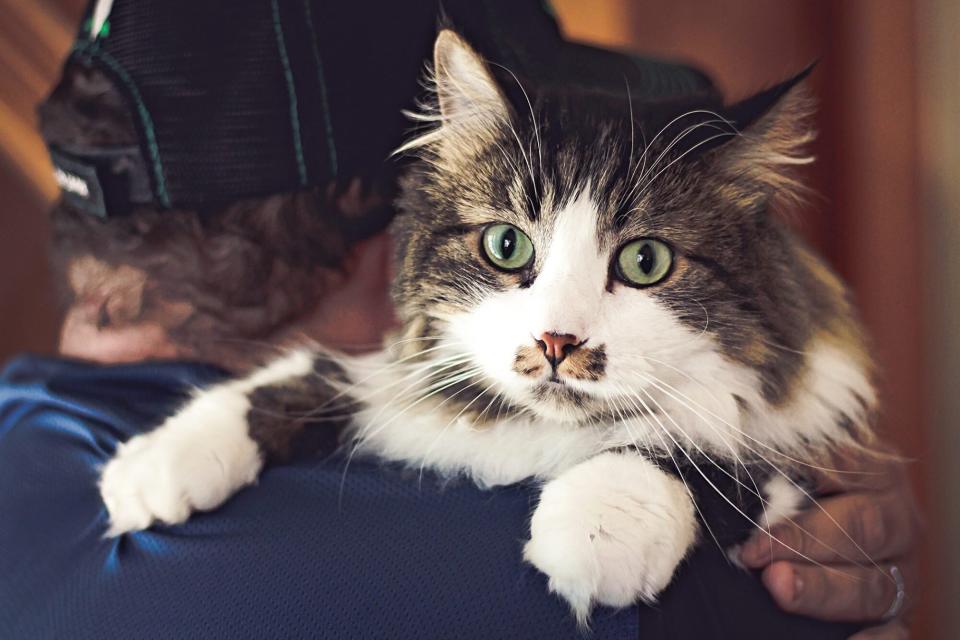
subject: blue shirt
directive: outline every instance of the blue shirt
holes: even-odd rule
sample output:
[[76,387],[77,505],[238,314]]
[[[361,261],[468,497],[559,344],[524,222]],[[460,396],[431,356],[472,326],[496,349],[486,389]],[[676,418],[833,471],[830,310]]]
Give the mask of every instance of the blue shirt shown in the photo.
[[536,487],[521,485],[482,491],[466,482],[440,483],[437,478],[332,455],[266,469],[257,486],[244,490],[215,512],[194,515],[187,524],[103,539],[108,519],[96,487],[99,467],[111,457],[118,443],[159,423],[192,388],[222,380],[224,373],[206,365],[170,362],[105,367],[55,359],[25,357],[12,362],[0,377],[0,638],[6,640],[136,638],[578,638],[846,638],[852,629],[781,614],[754,576],[730,566],[716,546],[704,539],[655,607],[595,610],[590,636],[582,636],[564,603],[548,592],[545,578],[520,559]]

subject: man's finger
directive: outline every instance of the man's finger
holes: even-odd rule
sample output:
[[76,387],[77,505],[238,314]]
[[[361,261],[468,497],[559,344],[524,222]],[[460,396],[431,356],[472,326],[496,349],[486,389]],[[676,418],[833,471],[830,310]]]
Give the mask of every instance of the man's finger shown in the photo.
[[744,546],[740,558],[747,567],[760,568],[775,560],[796,560],[805,557],[817,562],[863,564],[899,556],[907,552],[913,544],[916,528],[913,510],[895,489],[884,493],[850,493],[819,500],[820,507],[813,507],[787,521],[774,526],[769,537],[764,531],[757,531]]
[[836,453],[822,469],[812,470],[812,476],[818,493],[830,493],[863,490],[882,490],[906,482],[906,470],[902,460],[891,450],[885,451],[881,450],[874,455],[846,451]]
[[874,567],[866,568],[847,566],[836,568],[824,568],[809,564],[779,561],[772,564],[763,571],[762,580],[780,607],[786,611],[832,621],[859,622],[879,621],[889,609],[896,596],[896,584],[889,572]]

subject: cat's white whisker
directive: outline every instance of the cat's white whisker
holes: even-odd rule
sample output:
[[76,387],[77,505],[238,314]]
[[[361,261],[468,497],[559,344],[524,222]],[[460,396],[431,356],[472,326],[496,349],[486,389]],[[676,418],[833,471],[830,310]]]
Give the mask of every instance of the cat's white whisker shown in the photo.
[[694,493],[691,488],[683,472],[682,468],[677,461],[673,454],[673,448],[668,445],[661,434],[652,423],[649,416],[645,415],[645,412],[638,407],[632,397],[632,393],[623,385],[618,384],[617,387],[625,400],[634,405],[637,417],[643,421],[648,427],[648,431],[657,436],[661,443],[663,449],[669,457],[695,508],[700,519],[714,543],[720,551],[725,551],[714,532],[709,522],[703,513]]
[[[418,483],[422,484],[423,475],[425,466],[429,460],[430,454],[440,441],[444,435],[469,408],[481,397],[492,389],[496,384],[495,382],[490,384],[475,395],[473,399],[466,403],[457,414],[452,417],[440,431],[429,447],[423,452],[418,474]],[[482,378],[457,392],[458,394],[482,382]],[[451,396],[448,400],[455,396]]]
[[398,398],[400,394],[396,395],[381,407],[380,411],[358,433],[354,438],[353,444],[350,448],[350,452],[345,462],[341,486],[341,495],[347,471],[350,463],[355,455],[363,446],[366,440],[374,437],[408,411],[433,396],[474,376],[481,371],[479,367],[475,367],[466,371],[444,379],[428,388],[433,388],[430,392],[419,397],[392,416],[385,423],[377,424],[377,420],[381,414],[392,406],[392,402]]
[[[625,188],[623,193],[620,198],[620,207],[624,207],[634,195],[635,190],[638,183],[634,178],[635,171],[634,158],[636,144],[635,141],[635,120],[633,106],[632,94],[628,78],[624,75],[624,80],[628,105],[628,114],[630,125],[630,141],[626,181],[630,185],[629,189]],[[646,150],[646,142],[644,139],[644,147]]]
[[536,115],[533,108],[532,103],[526,90],[514,72],[505,65],[489,62],[492,66],[496,66],[507,72],[513,79],[522,93],[526,102],[530,115],[531,126],[537,143],[538,153],[539,169],[542,170],[543,164],[543,160],[542,147]]
[[655,144],[662,134],[666,132],[675,123],[685,118],[698,114],[711,115],[720,118],[715,112],[702,109],[693,109],[677,116],[664,125],[645,146],[642,158],[644,162],[644,170],[641,174],[642,177],[646,172],[646,157],[648,152]]
[[[690,398],[686,399],[692,404],[691,411],[695,416],[705,421],[707,420],[692,409],[697,408],[709,414],[725,426],[764,449],[781,457],[793,463],[822,472],[849,475],[871,475],[873,472],[863,471],[852,471],[826,467],[797,458],[753,436],[730,422],[710,409]],[[662,391],[679,402],[684,396],[673,386],[660,379],[655,379],[650,382],[655,385],[663,387]],[[751,448],[751,452],[765,460],[757,451]],[[693,378],[688,376],[695,384],[703,384]],[[747,445],[741,441],[741,444]]]
[[[653,180],[645,180],[649,175],[670,152],[687,137],[698,129],[705,127],[721,130],[717,124],[724,121],[712,120],[708,120],[691,125],[679,133],[660,153],[649,168],[644,168],[639,177],[634,180],[625,200],[626,201],[636,197],[644,192]],[[633,207],[625,211],[626,215],[642,210],[638,207]],[[684,153],[681,157],[698,146],[701,145],[696,145],[691,149]],[[718,138],[726,134],[721,134],[707,141]]]
[[674,139],[649,167],[644,164],[644,169],[638,181],[642,182],[645,176],[650,173],[669,150],[687,133],[704,124],[725,124],[736,130],[731,122],[719,114],[714,111],[702,109],[693,109],[682,114],[676,117],[662,127],[645,148],[644,155],[644,162],[648,152],[654,145],[661,135],[676,123],[685,118],[696,115],[705,115],[713,117],[713,120],[702,121],[690,126],[677,136]]
[[[480,366],[473,366],[466,369],[459,369],[429,384],[419,391],[424,392],[430,392],[426,395],[416,395],[416,404],[451,386],[469,378],[482,370]],[[378,418],[387,410],[393,407],[393,403],[399,398],[416,388],[421,386],[423,382],[427,381],[437,376],[441,371],[459,366],[462,362],[458,362],[437,369],[410,384],[384,403],[379,411],[370,420],[370,424],[375,424]],[[361,428],[360,434],[365,433]],[[412,405],[405,408],[410,409]]]
[[719,129],[718,124],[722,121],[716,120],[705,120],[688,126],[676,135],[657,156],[647,169],[637,178],[637,190],[641,192],[646,183],[646,178],[655,170],[662,160],[669,156],[670,152],[686,138],[701,128],[710,128]]
[[[804,560],[826,570],[834,571],[854,579],[853,575],[817,561],[773,535],[770,531],[765,529],[761,524],[751,517],[721,490],[702,470],[690,454],[660,422],[661,430],[674,444],[687,459],[702,478],[718,496],[753,526],[759,529],[764,530],[778,543],[791,551]],[[723,467],[714,462],[705,452],[696,445],[695,441],[686,436],[702,455],[722,471],[726,471]],[[656,417],[650,410],[645,401],[638,395],[633,396],[639,401],[649,415]],[[641,388],[640,391],[648,395],[646,391]],[[762,501],[764,496],[758,496]]]
[[[306,412],[286,412],[282,414],[256,406],[251,407],[251,411],[263,415],[279,418],[300,420],[306,423],[337,422],[356,414],[358,408],[384,390],[395,386],[414,376],[432,369],[433,371],[412,384],[408,389],[433,376],[447,369],[460,365],[469,361],[471,357],[464,355],[458,355],[430,362],[380,387],[364,396],[348,396],[349,392],[390,367],[384,367],[370,376],[351,385],[320,405]],[[351,408],[351,410],[341,414],[331,412],[343,408]],[[347,398],[345,404],[333,405],[339,398]],[[336,385],[336,380],[325,380],[333,389]],[[405,390],[397,396],[404,394]]]
[[[443,340],[444,344],[438,344],[432,347],[420,349],[403,357],[390,360],[383,364],[377,363],[375,369],[366,376],[357,380],[351,385],[345,388],[340,395],[349,392],[352,388],[363,384],[382,373],[393,369],[411,366],[421,366],[420,362],[409,363],[429,354],[444,350],[450,350],[454,352],[442,361],[427,360],[425,366],[429,366],[460,357],[466,357],[465,352],[460,347],[458,341],[446,336],[438,336],[438,340]],[[321,354],[326,356],[332,363],[347,362],[351,370],[363,369],[366,363],[362,358],[345,356],[338,354]],[[389,347],[385,347],[382,351],[390,352],[392,347],[400,343],[394,343]]]
[[[646,396],[659,412],[663,414],[686,439],[697,448],[700,453],[711,463],[736,482],[738,486],[743,486],[739,479],[730,474],[724,467],[713,460],[679,425],[670,412],[666,411],[653,395],[641,387],[640,391]],[[735,463],[735,468],[743,468],[754,487],[754,495],[760,498],[763,511],[763,521],[767,523],[766,501],[762,495],[746,463],[740,456],[736,448],[726,440],[722,433],[715,429],[715,430],[729,450]],[[666,428],[654,412],[654,416],[662,429]],[[639,379],[643,380],[648,376],[641,375]]]
[[[848,533],[822,506],[816,498],[775,464],[751,449],[749,449],[779,475],[785,479],[811,503],[824,513],[841,532],[866,558],[870,559],[875,568],[879,567]],[[791,516],[784,518],[795,525],[803,532],[847,563],[862,567],[861,563],[854,559],[849,558],[800,525]],[[715,463],[677,423],[673,421],[675,426],[698,450],[702,454],[722,472],[749,491],[754,492],[731,475],[723,466]],[[646,377],[645,381],[656,386],[661,383],[654,378]],[[705,424],[718,431],[710,422],[698,414],[694,412]],[[766,504],[768,500],[758,491],[753,494]],[[675,400],[683,404],[692,411],[690,405],[684,401],[674,396]],[[656,402],[650,393],[645,390],[641,389],[652,401]],[[764,530],[771,536],[769,529],[765,527],[758,527]],[[669,419],[670,414],[665,413]]]
[[642,187],[643,190],[648,189],[656,179],[676,163],[679,162],[699,148],[721,138],[733,136],[737,134],[726,131],[722,131],[721,133],[713,135],[703,140],[692,146],[677,157],[672,160],[649,179]]
[[459,370],[429,385],[421,390],[421,394],[414,394],[414,400],[405,406],[397,413],[392,416],[386,423],[378,424],[379,417],[385,412],[393,407],[396,400],[407,392],[419,385],[420,380],[415,384],[407,387],[385,403],[375,415],[369,419],[366,425],[359,430],[355,440],[355,448],[361,447],[366,439],[373,436],[411,409],[424,401],[449,388],[470,379],[481,372],[481,368],[475,366],[464,370]]
[[[298,419],[311,419],[322,414],[324,418],[331,418],[327,411],[334,402],[349,395],[351,391],[363,385],[370,380],[393,368],[404,366],[404,362],[433,351],[448,347],[444,345],[438,347],[424,350],[412,355],[393,362],[379,368],[372,373],[346,386],[339,380],[331,378],[321,377],[331,388],[341,388],[339,392],[333,395],[325,402],[306,413],[294,414],[284,414],[288,417],[294,417]],[[437,372],[470,360],[470,356],[462,354],[455,354],[446,358],[430,361],[425,364],[418,364],[418,368],[405,374],[381,387],[377,391],[364,396],[350,397],[347,406],[361,404],[369,400],[381,390],[395,386],[412,377],[435,368]],[[449,365],[440,368],[439,365]]]

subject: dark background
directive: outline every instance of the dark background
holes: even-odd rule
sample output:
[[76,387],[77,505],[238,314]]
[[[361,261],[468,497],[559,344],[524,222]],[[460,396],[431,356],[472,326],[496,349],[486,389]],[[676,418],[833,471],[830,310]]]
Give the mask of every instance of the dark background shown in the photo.
[[[960,3],[949,0],[554,0],[553,4],[568,35],[575,38],[695,62],[713,74],[732,99],[788,76],[819,58],[811,83],[819,100],[817,162],[808,175],[817,195],[794,221],[853,286],[882,369],[883,428],[912,460],[913,479],[924,501],[930,525],[927,577],[914,638],[953,638],[960,625],[960,554],[952,547],[960,538],[960,506],[950,493],[960,486],[960,470],[953,460],[960,451],[960,394],[953,389],[960,376],[960,262],[956,255],[960,242],[960,63]],[[57,318],[46,262],[47,225],[44,211],[56,194],[45,151],[35,132],[34,108],[54,82],[86,0],[0,0],[0,217],[0,362],[17,351],[53,352],[56,341]]]

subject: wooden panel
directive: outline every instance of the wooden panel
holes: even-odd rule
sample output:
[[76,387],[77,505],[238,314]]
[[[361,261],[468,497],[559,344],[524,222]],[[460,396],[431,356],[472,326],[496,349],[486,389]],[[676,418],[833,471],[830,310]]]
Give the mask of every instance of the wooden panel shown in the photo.
[[[915,463],[911,465],[911,476],[919,492],[931,525],[937,528],[939,515],[930,500],[927,482],[935,457],[929,448],[930,397],[924,339],[926,279],[923,256],[923,221],[917,169],[919,165],[917,102],[918,97],[914,2],[857,0],[831,5],[831,19],[842,28],[835,45],[844,62],[834,98],[835,135],[841,160],[838,182],[834,197],[838,245],[844,252],[845,274],[853,284],[863,316],[873,338],[874,355],[880,366],[880,391],[883,404],[881,427]],[[939,615],[934,614],[929,594],[938,592],[939,576],[932,571],[930,546],[926,547],[924,593],[916,594],[922,603],[915,617],[914,638],[933,637]]]
[[57,321],[47,267],[47,244],[48,230],[46,210],[56,193],[45,148],[36,132],[35,106],[43,99],[57,76],[61,61],[71,44],[74,27],[84,3],[77,0],[59,2],[0,0],[0,67],[5,70],[0,76],[0,193],[4,194],[0,208],[0,306],[0,362],[20,351],[52,352],[55,344]]
[[942,577],[927,593],[927,599],[938,605],[930,616],[937,621],[942,638],[953,638],[960,623],[960,551],[955,543],[960,537],[960,503],[955,496],[960,483],[960,466],[956,463],[960,448],[960,395],[957,391],[960,369],[960,230],[960,141],[960,59],[956,56],[960,48],[960,4],[953,0],[924,0],[918,3],[918,42],[921,58],[918,72],[921,134],[921,180],[925,209],[927,255],[923,264],[928,270],[925,279],[929,317],[927,341],[931,372],[929,380],[934,398],[930,404],[931,426],[930,446],[939,464],[935,467],[924,464],[932,491],[931,508],[939,513],[942,526],[932,529],[929,546],[936,551],[936,564]]

